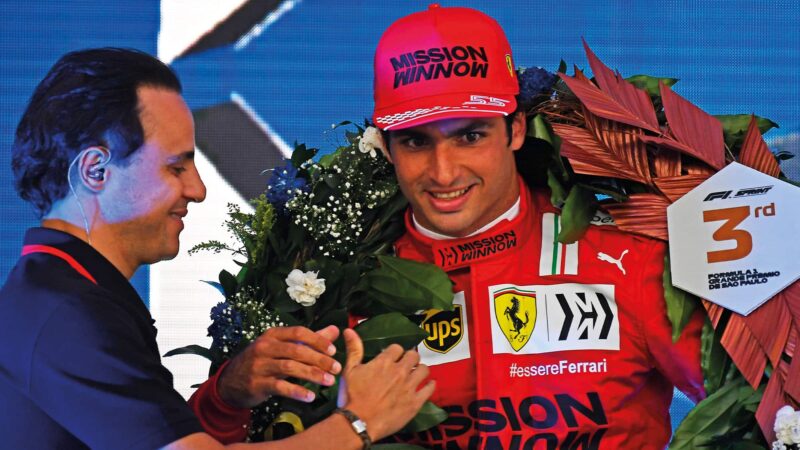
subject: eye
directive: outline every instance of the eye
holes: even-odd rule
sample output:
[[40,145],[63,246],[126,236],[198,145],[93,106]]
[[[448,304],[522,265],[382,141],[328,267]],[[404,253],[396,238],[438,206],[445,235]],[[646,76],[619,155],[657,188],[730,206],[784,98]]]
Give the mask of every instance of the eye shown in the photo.
[[400,144],[405,147],[413,149],[418,149],[424,147],[427,143],[426,139],[422,137],[414,136],[403,138],[400,140]]
[[186,168],[182,166],[170,166],[170,169],[175,175],[179,175],[186,171]]
[[480,140],[483,136],[483,134],[479,132],[475,131],[472,131],[464,133],[463,137],[462,137],[464,141],[470,143],[474,143]]

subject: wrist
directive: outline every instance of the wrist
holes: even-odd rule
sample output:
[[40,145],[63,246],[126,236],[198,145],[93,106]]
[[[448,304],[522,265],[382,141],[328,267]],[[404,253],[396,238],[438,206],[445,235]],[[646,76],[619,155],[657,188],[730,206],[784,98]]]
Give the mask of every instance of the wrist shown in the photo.
[[333,413],[340,415],[346,419],[351,429],[358,437],[362,443],[361,450],[369,450],[372,446],[373,441],[372,436],[368,430],[367,423],[356,414],[350,410],[345,408],[337,408]]

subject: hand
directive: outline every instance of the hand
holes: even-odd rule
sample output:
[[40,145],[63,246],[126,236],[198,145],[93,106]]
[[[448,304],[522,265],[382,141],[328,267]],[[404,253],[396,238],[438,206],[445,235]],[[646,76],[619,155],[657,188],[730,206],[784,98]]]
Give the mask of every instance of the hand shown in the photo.
[[219,379],[217,388],[222,399],[230,406],[241,408],[251,408],[266,400],[269,396],[276,395],[307,402],[314,401],[314,392],[284,380],[290,376],[330,387],[335,381],[334,376],[341,371],[341,365],[330,356],[335,355],[335,348],[332,343],[339,335],[339,329],[333,325],[315,333],[305,327],[275,327],[267,330],[231,361],[225,368]]
[[435,381],[430,381],[419,390],[419,385],[428,377],[429,371],[428,367],[419,363],[420,357],[416,351],[404,351],[400,345],[393,344],[367,364],[361,364],[363,357],[363,343],[355,331],[348,329],[343,332],[347,349],[347,359],[340,387],[340,398],[345,407],[353,412],[367,424],[367,430],[372,440],[376,441],[396,432],[410,421],[432,394],[435,388]]

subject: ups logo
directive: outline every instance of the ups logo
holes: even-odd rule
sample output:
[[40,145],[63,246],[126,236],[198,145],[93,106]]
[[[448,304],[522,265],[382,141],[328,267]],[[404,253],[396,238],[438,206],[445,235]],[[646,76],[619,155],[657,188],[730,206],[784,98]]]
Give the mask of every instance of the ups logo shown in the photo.
[[430,335],[423,342],[426,348],[438,353],[446,353],[452,349],[460,342],[463,337],[463,310],[461,305],[454,305],[454,309],[450,311],[431,310],[426,313],[426,317],[421,324],[422,328]]

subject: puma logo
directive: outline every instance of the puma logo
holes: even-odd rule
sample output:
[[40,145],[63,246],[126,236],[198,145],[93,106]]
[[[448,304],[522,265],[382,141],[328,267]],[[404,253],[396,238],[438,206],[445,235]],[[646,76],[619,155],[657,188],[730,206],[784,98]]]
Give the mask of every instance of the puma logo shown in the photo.
[[607,254],[602,252],[598,252],[597,257],[599,260],[611,263],[617,266],[622,273],[626,276],[626,271],[622,264],[622,260],[628,252],[626,248],[619,257],[615,259]]

